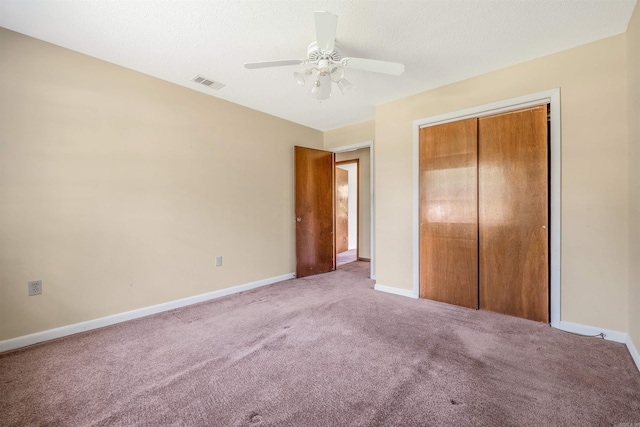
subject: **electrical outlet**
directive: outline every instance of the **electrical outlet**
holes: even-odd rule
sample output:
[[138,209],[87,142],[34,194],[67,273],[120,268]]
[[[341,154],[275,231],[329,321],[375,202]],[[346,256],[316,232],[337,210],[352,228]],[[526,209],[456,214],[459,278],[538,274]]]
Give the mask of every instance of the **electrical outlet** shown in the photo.
[[222,266],[222,256],[216,256],[215,261],[215,266]]
[[29,296],[39,295],[42,294],[42,280],[38,280],[36,281],[32,281],[28,282],[28,286]]

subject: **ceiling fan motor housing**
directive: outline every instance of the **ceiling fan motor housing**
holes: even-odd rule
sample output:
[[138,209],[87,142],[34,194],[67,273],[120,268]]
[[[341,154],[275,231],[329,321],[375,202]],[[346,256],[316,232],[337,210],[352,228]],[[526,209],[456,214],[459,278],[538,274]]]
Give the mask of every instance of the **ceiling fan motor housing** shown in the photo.
[[341,50],[341,46],[335,41],[333,50],[329,51],[325,51],[321,49],[317,46],[317,42],[312,42],[308,47],[308,58],[310,62],[317,63],[321,60],[325,59],[330,61],[333,63],[339,63],[342,58]]

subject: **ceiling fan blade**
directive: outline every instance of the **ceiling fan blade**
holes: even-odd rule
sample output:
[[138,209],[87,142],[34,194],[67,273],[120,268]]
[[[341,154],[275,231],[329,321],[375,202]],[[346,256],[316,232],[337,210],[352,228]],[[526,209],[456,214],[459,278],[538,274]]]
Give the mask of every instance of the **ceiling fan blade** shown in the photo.
[[405,69],[404,64],[397,63],[377,60],[358,58],[343,58],[341,62],[345,67],[350,68],[357,69],[365,71],[381,73],[393,75],[401,75]]
[[337,28],[337,23],[338,17],[328,12],[315,12],[316,42],[319,49],[329,52],[334,49],[335,40]]
[[306,60],[296,59],[291,60],[278,60],[272,61],[254,62],[246,63],[244,64],[245,68],[250,69],[254,69],[272,67],[281,66],[298,65],[303,64],[307,62]]
[[329,74],[324,76],[319,76],[318,78],[320,81],[320,93],[318,97],[318,100],[322,100],[329,99],[331,94],[331,90],[332,82]]

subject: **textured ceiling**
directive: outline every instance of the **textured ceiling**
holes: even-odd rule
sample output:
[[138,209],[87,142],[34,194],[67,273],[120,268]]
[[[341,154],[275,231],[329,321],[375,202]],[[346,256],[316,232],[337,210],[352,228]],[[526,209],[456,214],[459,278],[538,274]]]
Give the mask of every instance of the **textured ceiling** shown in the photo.
[[[637,0],[570,0],[340,1],[270,1],[266,0],[224,1],[184,0],[180,1],[138,0],[0,0],[0,26],[196,90],[323,131],[373,118],[375,105],[624,32]],[[291,75],[304,67],[294,66],[249,70],[243,67],[244,62],[305,58],[307,45],[315,39],[313,12],[326,10],[338,15],[337,39],[343,49],[343,55],[404,63],[406,72],[398,77],[347,69],[347,78],[354,86],[343,95],[334,87],[332,98],[321,103],[308,96]],[[217,92],[190,81],[197,73],[223,83],[227,86]]]

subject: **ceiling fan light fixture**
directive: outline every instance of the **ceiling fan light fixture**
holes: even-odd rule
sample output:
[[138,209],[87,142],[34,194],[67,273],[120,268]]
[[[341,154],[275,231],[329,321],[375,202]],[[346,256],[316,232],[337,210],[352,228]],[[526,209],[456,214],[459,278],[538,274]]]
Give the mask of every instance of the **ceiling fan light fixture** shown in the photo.
[[330,74],[332,71],[331,66],[331,62],[327,59],[322,59],[318,61],[318,68],[317,68],[319,73],[324,76]]
[[320,80],[315,80],[309,93],[311,96],[317,99],[320,96],[321,92],[320,85]]
[[331,79],[333,82],[338,83],[343,79],[344,79],[345,73],[344,68],[340,66],[336,66],[331,69],[330,76],[331,74]]
[[300,86],[304,86],[306,82],[306,78],[305,77],[302,73],[298,72],[294,72],[294,78],[296,81]]
[[311,76],[312,72],[310,69],[306,69],[302,72],[294,72],[294,78],[299,85],[304,87],[306,83],[306,79],[310,76]]
[[336,83],[341,91],[342,94],[344,94],[348,89],[352,87],[352,85],[347,79],[343,78]]

